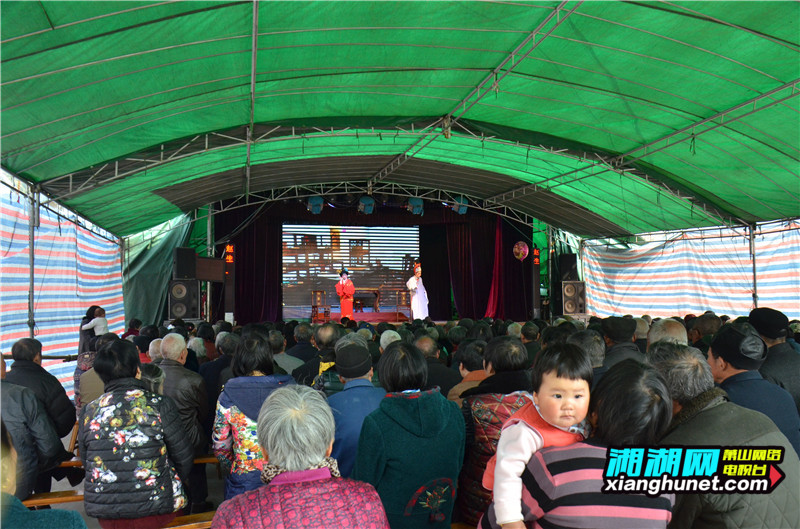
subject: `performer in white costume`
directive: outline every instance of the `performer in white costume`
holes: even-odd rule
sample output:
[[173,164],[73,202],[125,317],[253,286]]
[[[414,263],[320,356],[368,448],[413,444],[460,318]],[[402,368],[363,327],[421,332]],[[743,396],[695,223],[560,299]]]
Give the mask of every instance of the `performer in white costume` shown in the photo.
[[421,263],[416,263],[414,267],[414,276],[407,281],[407,288],[412,292],[411,303],[412,319],[425,319],[428,315],[428,297],[421,276]]

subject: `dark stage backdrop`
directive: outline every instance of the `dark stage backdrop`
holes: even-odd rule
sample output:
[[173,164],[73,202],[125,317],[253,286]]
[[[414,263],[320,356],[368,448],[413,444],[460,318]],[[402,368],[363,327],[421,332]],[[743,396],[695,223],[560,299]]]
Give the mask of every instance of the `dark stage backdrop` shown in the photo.
[[[235,272],[236,276],[235,318],[240,323],[282,320],[282,262],[282,224],[328,224],[358,226],[419,226],[420,258],[429,299],[429,315],[436,320],[448,320],[454,316],[476,318],[487,316],[523,321],[531,317],[532,270],[530,257],[521,263],[513,257],[513,244],[521,240],[531,245],[531,227],[510,222],[495,215],[471,209],[464,215],[458,215],[449,208],[426,201],[424,216],[414,216],[402,208],[379,207],[374,215],[363,215],[354,208],[325,208],[320,215],[312,215],[301,202],[267,204],[263,207],[242,208],[215,215],[215,235],[220,242],[229,238],[236,248]],[[220,297],[214,297],[215,319],[222,318]]]

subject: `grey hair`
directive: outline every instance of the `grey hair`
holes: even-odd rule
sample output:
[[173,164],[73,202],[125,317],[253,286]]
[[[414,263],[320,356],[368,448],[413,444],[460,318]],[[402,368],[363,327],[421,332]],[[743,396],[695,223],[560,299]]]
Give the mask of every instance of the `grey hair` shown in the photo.
[[330,406],[319,392],[305,385],[289,385],[273,391],[265,401],[260,410],[257,422],[257,433],[258,441],[268,458],[270,463],[284,468],[288,471],[301,471],[319,463],[325,458],[335,434],[335,423]]
[[656,368],[666,381],[671,398],[683,406],[688,405],[693,399],[714,387],[714,382],[711,370],[706,358],[698,349],[684,345],[662,341],[651,345],[646,355],[648,362]]
[[380,347],[384,350],[392,343],[396,341],[400,341],[401,339],[400,335],[396,331],[390,330],[386,330],[381,334],[380,343]]
[[334,347],[334,351],[337,352],[344,347],[351,344],[355,344],[361,346],[366,349],[368,348],[367,340],[362,336],[357,333],[350,333],[343,336],[337,340]]
[[370,341],[372,340],[372,333],[369,329],[365,328],[360,328],[357,332],[358,335],[362,336],[365,340]]
[[187,345],[187,348],[193,350],[196,354],[198,358],[207,358],[207,353],[203,339],[196,337],[191,337]]
[[658,342],[664,341],[684,345],[688,345],[688,338],[686,330],[683,324],[676,320],[668,318],[653,322],[647,335],[649,347]]
[[514,337],[519,339],[521,335],[522,325],[519,325],[521,324],[515,322],[515,323],[510,324],[507,329],[507,335],[510,336]]
[[605,342],[602,336],[599,332],[592,330],[582,330],[571,335],[567,338],[566,343],[576,345],[589,355],[593,367],[602,367],[605,357]]
[[150,342],[149,346],[148,355],[152,361],[164,358],[161,352],[161,348],[162,338],[156,338]]
[[220,331],[216,333],[215,344],[215,348],[219,349],[222,338],[227,335],[230,334],[228,331]]
[[636,326],[635,335],[635,340],[643,339],[647,338],[650,326],[647,321],[642,318],[634,318],[637,324]]
[[241,337],[239,335],[224,331],[223,331],[217,336],[216,343],[216,349],[222,354],[229,355],[233,355],[233,354],[241,341]]
[[180,334],[174,333],[169,333],[162,339],[161,350],[162,355],[165,359],[178,360],[186,347],[186,343],[184,339]]

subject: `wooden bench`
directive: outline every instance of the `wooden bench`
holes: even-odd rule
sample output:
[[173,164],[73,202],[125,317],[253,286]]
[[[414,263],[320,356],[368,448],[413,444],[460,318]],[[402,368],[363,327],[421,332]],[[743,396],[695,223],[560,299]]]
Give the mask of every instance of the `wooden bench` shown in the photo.
[[84,497],[83,495],[74,490],[68,490],[45,493],[35,493],[21,503],[27,507],[37,507],[60,504],[64,503],[79,502],[83,501]]
[[206,529],[210,528],[215,511],[211,511],[202,513],[176,517],[171,522],[164,526],[164,529],[172,528],[189,529]]

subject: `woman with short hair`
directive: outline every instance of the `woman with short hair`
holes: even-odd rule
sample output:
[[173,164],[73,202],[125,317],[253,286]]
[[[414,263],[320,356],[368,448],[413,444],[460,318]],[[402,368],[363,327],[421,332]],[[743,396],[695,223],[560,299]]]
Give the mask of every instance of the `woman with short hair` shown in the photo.
[[362,428],[352,478],[374,485],[380,496],[392,529],[449,528],[459,473],[463,460],[465,437],[465,423],[458,406],[440,394],[438,387],[427,391],[419,389],[426,386],[428,370],[425,358],[415,346],[401,342],[393,342],[386,349],[378,365],[380,383],[388,393],[381,402],[379,408],[365,418]]
[[335,432],[335,425],[331,409],[320,393],[306,386],[292,385],[275,390],[266,400],[259,413],[257,428],[259,443],[270,459],[261,472],[261,479],[266,485],[237,496],[221,504],[212,522],[212,529],[265,529],[275,527],[290,527],[294,529],[325,529],[343,527],[385,529],[389,527],[379,496],[371,485],[340,477],[335,459],[330,458]]

